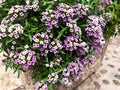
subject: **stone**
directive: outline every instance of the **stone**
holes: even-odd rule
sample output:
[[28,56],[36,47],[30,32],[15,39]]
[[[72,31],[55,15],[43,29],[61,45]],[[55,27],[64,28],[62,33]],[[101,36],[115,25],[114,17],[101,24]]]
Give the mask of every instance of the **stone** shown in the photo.
[[97,88],[98,89],[102,88],[101,87],[101,85],[96,81],[93,82],[94,84]]
[[120,85],[120,82],[116,80],[113,80],[113,83],[116,85]]
[[114,77],[120,80],[120,75],[116,74],[115,76],[114,74]]
[[13,90],[26,90],[24,85],[20,86]]
[[120,68],[118,68],[119,73],[120,72]]
[[109,60],[111,59],[106,57],[105,60]]
[[108,64],[109,67],[114,68],[115,68],[115,66],[110,64]]
[[113,52],[114,54],[118,54],[118,52],[114,50]]
[[105,79],[102,81],[105,85],[108,85],[109,83],[109,81]]
[[104,69],[100,70],[101,73],[104,74],[108,72],[106,69]]

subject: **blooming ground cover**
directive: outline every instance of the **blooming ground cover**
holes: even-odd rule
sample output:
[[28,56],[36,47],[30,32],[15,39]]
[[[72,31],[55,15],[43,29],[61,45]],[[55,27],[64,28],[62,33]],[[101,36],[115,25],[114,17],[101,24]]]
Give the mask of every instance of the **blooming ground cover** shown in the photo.
[[[1,50],[7,52],[4,56],[8,59],[4,60],[6,65],[6,69],[9,67],[20,73],[20,71],[25,71],[29,68],[32,72],[32,76],[36,83],[36,90],[49,90],[47,89],[54,90],[54,85],[59,84],[64,85],[62,86],[67,86],[71,85],[74,81],[78,80],[80,76],[84,71],[85,67],[90,63],[93,64],[96,59],[94,55],[100,51],[105,43],[105,37],[109,37],[113,35],[115,31],[114,27],[113,30],[109,30],[113,21],[117,19],[117,14],[115,12],[117,1],[112,2],[111,0],[93,0],[95,1],[90,0],[84,1],[75,0],[72,3],[71,0],[32,0],[2,0],[0,6],[0,11],[2,12],[0,18],[1,22],[0,27],[0,34]],[[119,21],[119,20],[114,23],[115,27]]]

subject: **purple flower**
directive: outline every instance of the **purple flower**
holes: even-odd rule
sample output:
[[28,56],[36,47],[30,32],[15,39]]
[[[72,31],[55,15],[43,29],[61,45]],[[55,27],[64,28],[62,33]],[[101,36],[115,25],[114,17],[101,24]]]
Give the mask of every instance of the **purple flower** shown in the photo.
[[23,68],[29,68],[29,67],[34,65],[36,63],[36,59],[35,52],[30,50],[24,50],[20,52],[18,58],[14,61],[20,64],[20,66],[21,64]]
[[39,48],[41,52],[42,57],[43,56],[46,56],[48,52],[48,49],[47,51],[50,41],[49,37],[46,33],[42,32],[40,33],[38,33],[33,36],[33,42],[34,40],[33,47],[35,48]]
[[38,82],[36,82],[35,87],[36,85],[36,90],[48,90],[48,84],[46,82],[42,81]]
[[73,34],[71,36],[67,36],[65,40],[64,41],[64,47],[65,49],[70,51],[77,50],[78,46],[79,48],[79,42],[80,44],[81,40],[77,35]]
[[105,8],[112,4],[113,3],[112,0],[99,0],[100,5],[101,5]]
[[83,18],[87,13],[89,10],[90,6],[85,5],[81,4],[76,4],[78,5],[73,6],[74,14],[76,16],[79,18]]
[[58,79],[58,73],[56,72],[54,73],[52,73],[48,75],[48,81],[49,83],[53,83],[53,84],[57,83]]
[[62,42],[60,40],[54,39],[55,40],[51,42],[49,46],[50,52],[53,52],[55,55],[59,53],[59,52],[63,47]]
[[92,42],[93,40],[92,45],[95,50],[98,50],[103,47],[103,46],[105,42],[102,31],[105,27],[106,24],[105,23],[104,18],[103,20],[102,16],[101,16],[91,15],[93,16],[89,16],[88,19],[87,24],[85,29],[87,36],[92,37]]

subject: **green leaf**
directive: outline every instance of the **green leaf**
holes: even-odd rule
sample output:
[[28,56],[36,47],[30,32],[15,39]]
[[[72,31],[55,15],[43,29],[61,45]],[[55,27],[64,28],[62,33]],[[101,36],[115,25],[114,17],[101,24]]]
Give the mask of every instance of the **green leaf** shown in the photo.
[[67,29],[67,27],[66,27],[62,29],[59,33],[57,37],[57,39],[60,39],[63,34]]
[[49,90],[55,90],[53,88],[53,84],[51,82],[49,85]]
[[38,22],[38,19],[35,17],[31,17],[32,20]]

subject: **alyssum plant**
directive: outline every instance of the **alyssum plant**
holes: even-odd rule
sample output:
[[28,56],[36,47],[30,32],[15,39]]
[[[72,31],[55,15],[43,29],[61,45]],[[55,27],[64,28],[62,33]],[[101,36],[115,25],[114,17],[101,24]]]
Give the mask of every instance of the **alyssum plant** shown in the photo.
[[4,60],[7,68],[9,67],[19,72],[22,70],[24,71],[28,69],[32,70],[33,76],[36,83],[36,90],[46,90],[50,89],[50,90],[54,89],[54,84],[61,84],[65,86],[72,85],[73,81],[78,80],[80,76],[84,71],[85,67],[90,63],[94,63],[95,59],[95,54],[104,46],[105,41],[102,30],[106,28],[106,24],[110,22],[112,18],[112,14],[107,12],[102,12],[105,10],[112,4],[111,0],[107,1],[103,0],[98,1],[98,0],[93,1],[89,0],[89,2],[82,0],[82,2],[75,0],[74,2],[63,0],[59,1],[55,0],[54,1],[48,0],[25,0],[27,1],[21,0],[10,0],[5,2],[5,1],[1,3],[1,10],[2,12],[0,18],[1,22],[0,27],[0,42],[2,43],[1,48],[2,51],[6,52],[5,57],[6,55],[6,60]]

